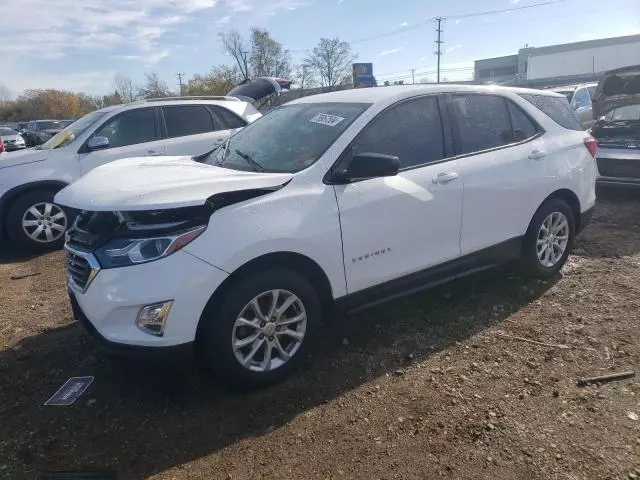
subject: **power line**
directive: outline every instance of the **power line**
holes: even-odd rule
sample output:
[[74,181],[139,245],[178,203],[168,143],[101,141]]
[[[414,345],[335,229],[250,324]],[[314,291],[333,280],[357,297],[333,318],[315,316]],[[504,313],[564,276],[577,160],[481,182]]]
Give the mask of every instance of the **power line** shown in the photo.
[[[529,9],[557,4],[565,2],[567,0],[549,0],[547,1],[523,6],[471,13],[467,14],[443,16],[441,17],[432,17],[413,25],[392,31],[386,32],[371,36],[347,41],[351,44],[361,43],[399,34],[416,29],[429,24],[435,21],[439,18],[456,19],[476,17]],[[292,50],[290,51],[296,53],[309,51],[311,49],[303,49],[299,50]]]
[[466,18],[480,16],[502,13],[527,9],[561,3],[566,0],[550,0],[545,2],[523,6],[504,9],[486,11],[482,12],[478,12],[470,14],[465,14],[448,16],[447,18],[454,19]]

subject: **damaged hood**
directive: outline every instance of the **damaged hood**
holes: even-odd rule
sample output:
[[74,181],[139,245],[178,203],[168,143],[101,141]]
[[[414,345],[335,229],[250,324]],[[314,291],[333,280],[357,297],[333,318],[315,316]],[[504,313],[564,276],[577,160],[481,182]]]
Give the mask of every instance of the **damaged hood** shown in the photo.
[[186,156],[148,158],[147,157],[123,159],[109,163],[93,170],[74,183],[60,191],[55,197],[55,203],[79,210],[98,211],[132,211],[179,208],[191,206],[204,205],[207,199],[215,194],[253,189],[265,189],[279,187],[291,179],[294,174],[282,173],[266,173],[238,171],[199,163]]
[[247,101],[251,103],[260,101],[274,94],[279,94],[283,88],[288,90],[293,82],[285,79],[270,77],[259,77],[252,80],[248,80],[243,82],[229,91],[227,95],[235,97],[243,101]]
[[599,118],[605,115],[612,110],[618,108],[630,105],[640,104],[640,65],[622,68],[607,72],[600,78],[596,92],[593,98],[593,114],[594,118]]

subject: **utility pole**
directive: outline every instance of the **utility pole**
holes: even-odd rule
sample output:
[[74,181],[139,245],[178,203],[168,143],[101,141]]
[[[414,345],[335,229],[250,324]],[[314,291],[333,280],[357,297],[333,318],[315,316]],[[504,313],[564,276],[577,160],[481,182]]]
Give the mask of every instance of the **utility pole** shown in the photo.
[[180,96],[184,95],[183,94],[183,86],[182,77],[186,74],[182,73],[177,73],[176,75],[179,81],[180,91]]
[[412,84],[415,84],[415,69],[410,70],[412,71]]
[[435,41],[436,45],[436,50],[435,54],[437,55],[437,83],[440,83],[440,74],[441,56],[443,52],[441,46],[445,42],[441,40],[442,29],[441,28],[441,24],[444,19],[443,17],[436,17],[437,27],[436,31],[437,33],[437,40]]

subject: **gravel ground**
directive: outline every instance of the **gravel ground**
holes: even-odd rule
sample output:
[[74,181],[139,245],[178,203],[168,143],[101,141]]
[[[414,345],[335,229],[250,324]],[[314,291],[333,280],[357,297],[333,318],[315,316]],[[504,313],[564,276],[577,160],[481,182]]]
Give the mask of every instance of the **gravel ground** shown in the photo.
[[[0,247],[0,348],[0,478],[38,478],[43,470],[88,468],[116,471],[120,479],[423,479],[427,478],[502,479],[640,479],[640,377],[582,388],[576,386],[576,378],[636,369],[640,358],[640,193],[599,192],[598,210],[561,275],[547,283],[524,279],[506,268],[471,277],[361,313],[336,326],[325,326],[316,339],[312,356],[301,372],[278,386],[249,394],[230,391],[186,366],[144,363],[112,358],[100,352],[72,319],[66,297],[62,251],[27,259]],[[69,376],[95,375],[95,381],[72,407],[43,407],[44,403]]]

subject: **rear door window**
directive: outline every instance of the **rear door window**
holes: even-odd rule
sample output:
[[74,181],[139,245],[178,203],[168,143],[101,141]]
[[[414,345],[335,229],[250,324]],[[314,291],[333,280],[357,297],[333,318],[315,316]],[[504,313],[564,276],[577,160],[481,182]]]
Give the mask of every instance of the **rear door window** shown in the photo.
[[190,105],[186,106],[169,106],[163,107],[163,111],[167,134],[169,138],[179,137],[204,133],[211,132],[215,130],[212,117],[210,113],[204,106],[196,105]]
[[564,128],[577,131],[583,131],[574,111],[565,98],[545,95],[529,94],[520,94],[521,97],[535,106],[549,117],[556,123]]
[[240,128],[246,126],[246,122],[241,118],[235,114],[231,112],[225,108],[211,105],[212,106],[207,106],[212,113],[215,119],[216,130],[224,130]]
[[353,154],[370,153],[376,153],[397,156],[400,160],[402,169],[426,164],[443,159],[445,155],[443,129],[437,98],[433,96],[426,96],[397,104],[384,111],[369,124],[353,145],[352,150]]
[[526,140],[534,136],[539,132],[538,128],[524,112],[510,101],[507,101],[507,104],[512,125],[513,133],[513,141],[518,142]]
[[457,143],[458,154],[467,154],[507,145],[513,142],[513,133],[505,99],[499,96],[485,95],[473,95],[452,95],[453,115],[458,127]]

